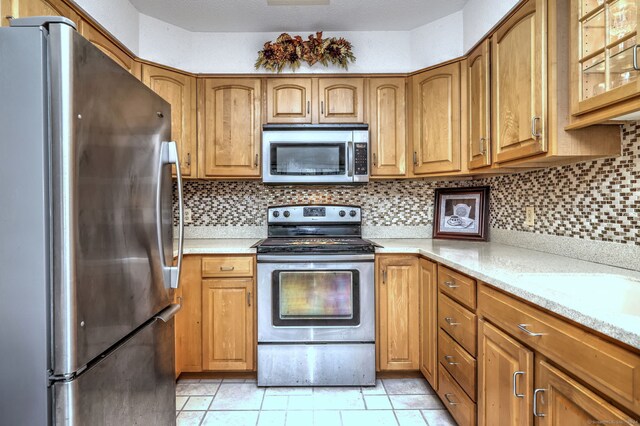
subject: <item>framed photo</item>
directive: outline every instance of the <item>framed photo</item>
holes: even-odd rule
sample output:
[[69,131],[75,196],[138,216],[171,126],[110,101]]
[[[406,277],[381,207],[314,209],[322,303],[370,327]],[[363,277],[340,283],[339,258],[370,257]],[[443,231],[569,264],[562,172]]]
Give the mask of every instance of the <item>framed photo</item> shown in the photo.
[[435,192],[433,238],[446,239],[457,239],[487,241],[487,237],[489,210],[489,187],[471,187],[467,188],[438,188]]

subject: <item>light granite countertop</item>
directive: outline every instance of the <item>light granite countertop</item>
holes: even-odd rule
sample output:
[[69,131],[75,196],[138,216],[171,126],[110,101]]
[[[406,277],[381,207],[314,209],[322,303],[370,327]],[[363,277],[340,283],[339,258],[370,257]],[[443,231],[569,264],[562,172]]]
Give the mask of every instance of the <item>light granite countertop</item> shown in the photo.
[[[484,282],[636,348],[640,349],[640,272],[633,271],[497,243],[419,239],[381,239],[373,238],[374,242],[382,246],[375,253],[412,253],[419,254]],[[259,239],[186,239],[183,254],[252,254],[257,251],[252,247]]]

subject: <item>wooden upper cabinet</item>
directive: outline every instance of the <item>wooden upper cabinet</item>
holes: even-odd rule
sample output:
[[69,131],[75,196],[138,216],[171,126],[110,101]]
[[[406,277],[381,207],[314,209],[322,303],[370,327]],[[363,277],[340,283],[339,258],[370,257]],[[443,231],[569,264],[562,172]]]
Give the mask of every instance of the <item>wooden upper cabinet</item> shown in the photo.
[[465,143],[468,150],[468,169],[476,169],[491,165],[491,113],[490,90],[490,40],[484,40],[475,50],[471,52],[466,62],[467,70],[467,115],[466,120],[467,130],[466,135],[468,139]]
[[159,95],[171,105],[171,122],[172,138],[177,144],[180,161],[180,165],[183,177],[192,178],[197,178],[197,168],[196,157],[197,153],[196,140],[196,86],[195,77],[153,66],[144,64],[142,68],[142,82]]
[[[634,61],[634,50],[639,42],[638,27],[640,8],[637,0],[595,1],[571,0],[571,25],[572,113],[576,115],[606,107],[611,107],[610,112],[604,111],[600,113],[602,118],[611,118],[626,112],[617,108],[615,103],[640,95],[640,69]],[[640,108],[636,102],[634,110]]]
[[70,7],[61,0],[0,0],[0,6],[1,18],[0,22],[1,26],[9,26],[9,20],[12,18],[20,18],[34,16],[62,16],[70,19],[77,24],[78,22],[78,16]]
[[203,298],[202,302],[203,316],[202,355],[204,370],[233,371],[250,371],[254,369],[255,332],[254,327],[255,294],[253,278],[227,278],[225,279],[209,279],[203,280]]
[[261,79],[246,79],[211,78],[199,80],[198,107],[198,157],[199,169],[198,178],[220,178],[239,177],[256,178],[260,177],[261,101]]
[[418,258],[413,256],[378,256],[377,261],[377,273],[379,337],[377,346],[379,367],[381,371],[390,370],[417,370],[420,365],[420,349],[419,292],[420,282]]
[[531,413],[532,409],[532,396],[534,379],[533,375],[534,367],[534,353],[514,339],[483,320],[479,320],[478,376],[478,425],[485,426],[500,424],[518,426],[528,426],[533,424]]
[[364,78],[318,78],[318,93],[319,123],[360,123],[364,122]]
[[272,123],[312,123],[312,78],[266,78],[267,116],[267,122]]
[[87,39],[113,60],[137,78],[141,79],[141,65],[137,62],[126,52],[88,22],[81,20],[79,26],[79,31],[81,35]]
[[491,82],[493,94],[492,106],[494,153],[494,160],[499,163],[522,158],[545,152],[547,148],[546,121],[543,97],[546,89],[543,79],[543,69],[546,63],[546,46],[544,34],[546,27],[546,0],[528,0],[516,13],[500,26],[493,37],[491,62],[492,66]]
[[402,176],[406,174],[406,80],[402,78],[373,78],[368,80],[369,86],[369,118],[371,157],[371,176]]
[[459,171],[461,167],[461,132],[460,113],[461,109],[460,94],[460,63],[457,62],[424,72],[412,77],[413,118],[413,173],[417,175]]
[[536,379],[535,384],[538,394],[533,396],[536,400],[537,415],[542,417],[537,417],[540,425],[566,425],[613,424],[630,425],[637,424],[638,416],[634,418],[622,412],[575,380],[545,361],[539,361],[536,366]]
[[438,353],[437,343],[438,339],[437,302],[437,293],[438,289],[437,280],[437,266],[434,262],[421,258],[420,261],[420,328],[421,332],[420,341],[420,369],[422,373],[434,390],[438,390],[438,373],[437,369],[438,363],[437,357]]

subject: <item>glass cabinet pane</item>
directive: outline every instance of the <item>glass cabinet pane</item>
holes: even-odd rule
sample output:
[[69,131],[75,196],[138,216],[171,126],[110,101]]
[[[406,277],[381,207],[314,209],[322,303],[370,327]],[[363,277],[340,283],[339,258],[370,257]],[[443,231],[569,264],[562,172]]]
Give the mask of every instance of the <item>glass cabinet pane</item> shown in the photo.
[[613,2],[608,6],[609,44],[621,39],[635,32],[637,26],[636,19],[637,21],[636,0],[620,0]]
[[605,47],[605,11],[603,10],[583,22],[582,27],[583,40],[582,47],[582,58],[588,56]]
[[606,84],[606,78],[605,55],[603,53],[583,63],[583,86],[583,99],[587,99],[605,92]]
[[613,54],[609,60],[609,77],[610,81],[609,85],[609,89],[613,89],[636,80],[637,76],[637,72],[633,68],[633,46]]

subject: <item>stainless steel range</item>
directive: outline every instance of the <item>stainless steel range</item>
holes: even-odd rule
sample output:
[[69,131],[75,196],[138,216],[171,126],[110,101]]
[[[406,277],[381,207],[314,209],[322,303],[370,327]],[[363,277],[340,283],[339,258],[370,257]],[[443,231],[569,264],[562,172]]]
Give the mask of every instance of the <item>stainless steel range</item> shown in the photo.
[[258,386],[375,385],[375,339],[374,244],[361,238],[361,208],[353,206],[312,205],[268,207],[268,238],[257,245],[258,278]]

